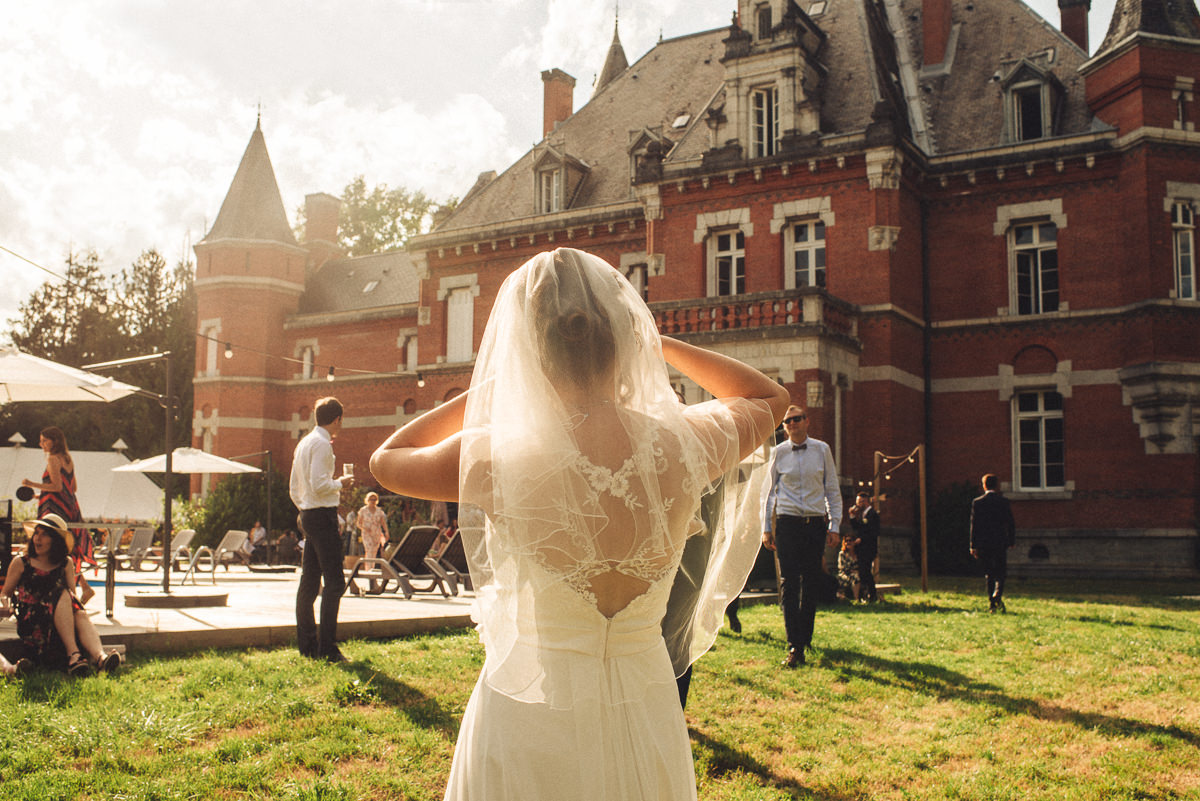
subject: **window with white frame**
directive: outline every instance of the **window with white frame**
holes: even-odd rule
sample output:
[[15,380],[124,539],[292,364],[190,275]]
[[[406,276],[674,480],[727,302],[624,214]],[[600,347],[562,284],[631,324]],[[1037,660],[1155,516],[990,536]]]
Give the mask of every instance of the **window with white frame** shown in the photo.
[[785,250],[788,254],[789,268],[792,272],[789,288],[814,287],[826,287],[826,225],[824,220],[813,220],[788,222],[785,235]]
[[731,229],[713,232],[710,239],[710,267],[714,280],[712,287],[713,293],[717,296],[730,296],[745,293],[745,235],[741,230]]
[[1063,404],[1062,395],[1054,391],[1026,391],[1017,393],[1014,400],[1015,418],[1017,474],[1021,490],[1053,489],[1065,487],[1065,454]]
[[448,362],[469,362],[473,356],[473,325],[474,319],[473,307],[474,295],[470,287],[452,288],[447,297],[447,341],[446,358]]
[[1197,300],[1194,243],[1194,209],[1190,201],[1176,201],[1172,206],[1171,215],[1176,297],[1182,299]]
[[1052,222],[1018,223],[1012,227],[1010,241],[1013,276],[1013,288],[1017,315],[1027,315],[1054,312],[1059,309],[1059,286],[1056,224]]
[[538,173],[538,213],[551,213],[560,211],[563,207],[563,171],[557,167],[553,169],[544,170]]
[[774,86],[751,91],[751,132],[752,156],[757,158],[775,155],[778,151],[780,134],[779,109],[779,90]]

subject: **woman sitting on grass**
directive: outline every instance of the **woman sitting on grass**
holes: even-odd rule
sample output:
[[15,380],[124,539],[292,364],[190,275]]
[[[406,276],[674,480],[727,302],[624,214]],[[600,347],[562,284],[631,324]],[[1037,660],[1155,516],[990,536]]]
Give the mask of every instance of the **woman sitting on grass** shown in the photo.
[[[69,556],[73,547],[73,536],[60,515],[51,513],[25,524],[31,536],[25,556],[13,559],[0,594],[14,603],[17,619],[17,632],[24,646],[25,656],[10,668],[12,673],[22,673],[35,666],[53,669],[64,669],[73,676],[90,673],[92,666],[105,672],[114,670],[121,662],[118,654],[104,651],[99,635],[75,594],[75,570]],[[5,604],[0,610],[5,617],[13,611]]]

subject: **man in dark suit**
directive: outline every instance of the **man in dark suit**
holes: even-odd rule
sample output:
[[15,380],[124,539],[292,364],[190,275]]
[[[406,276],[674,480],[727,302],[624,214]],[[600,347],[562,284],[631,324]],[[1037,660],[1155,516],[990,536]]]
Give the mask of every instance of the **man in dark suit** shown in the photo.
[[1015,546],[1015,523],[1008,500],[999,493],[999,480],[994,474],[985,474],[982,479],[984,494],[973,500],[970,529],[970,552],[984,567],[991,612],[1005,612],[1003,593],[1007,567],[1007,550]]
[[849,509],[848,516],[857,539],[856,552],[859,568],[860,599],[873,603],[878,600],[874,572],[874,562],[878,554],[878,544],[880,529],[880,519],[878,511],[872,505],[871,492],[864,490],[857,493],[855,504]]

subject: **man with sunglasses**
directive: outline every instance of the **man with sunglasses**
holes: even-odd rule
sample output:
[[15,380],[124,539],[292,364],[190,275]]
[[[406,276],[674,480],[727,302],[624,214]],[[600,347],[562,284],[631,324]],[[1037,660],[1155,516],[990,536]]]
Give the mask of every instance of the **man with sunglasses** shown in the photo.
[[787,409],[783,423],[788,438],[774,448],[769,465],[771,487],[764,510],[763,545],[777,552],[781,579],[781,604],[788,642],[788,652],[782,664],[788,669],[805,664],[805,650],[811,647],[822,568],[822,557],[826,546],[836,545],[839,540],[838,530],[842,515],[842,496],[831,449],[826,443],[808,436],[809,420],[805,410],[796,405]]

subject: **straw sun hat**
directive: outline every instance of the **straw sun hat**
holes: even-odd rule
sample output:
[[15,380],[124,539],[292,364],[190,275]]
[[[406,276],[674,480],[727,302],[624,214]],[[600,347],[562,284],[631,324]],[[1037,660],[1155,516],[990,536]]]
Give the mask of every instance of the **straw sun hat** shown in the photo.
[[38,526],[52,530],[64,538],[69,553],[74,549],[74,537],[62,517],[54,513],[49,513],[40,519],[27,521],[24,523],[27,533],[32,534]]

